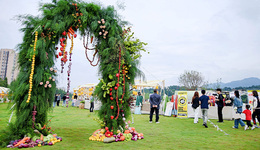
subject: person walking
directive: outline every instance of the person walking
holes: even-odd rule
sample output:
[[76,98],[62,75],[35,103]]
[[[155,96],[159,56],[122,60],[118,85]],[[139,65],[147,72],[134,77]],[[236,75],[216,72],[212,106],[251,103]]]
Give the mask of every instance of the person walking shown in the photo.
[[90,97],[90,112],[93,112],[94,106],[94,100],[93,93]]
[[139,91],[138,94],[138,95],[136,99],[135,112],[135,114],[141,114],[141,108],[143,100],[143,97]]
[[208,106],[210,102],[209,97],[205,95],[206,91],[204,90],[201,91],[202,95],[199,99],[199,104],[201,105],[201,109],[203,121],[203,126],[205,126],[205,128],[208,128],[207,123],[208,116],[208,112],[209,106]]
[[156,114],[156,123],[159,123],[159,111],[161,100],[161,96],[157,94],[157,89],[154,89],[154,94],[150,95],[150,101],[149,99],[150,105],[150,110],[151,108],[150,113],[150,123],[152,123],[152,121],[154,110]]
[[217,92],[218,96],[217,97],[216,102],[218,110],[218,123],[223,123],[223,116],[222,112],[224,105],[223,99],[224,99],[223,95],[221,93],[222,90],[219,88],[218,87]]
[[234,93],[235,96],[234,101],[234,108],[236,108],[236,112],[234,124],[233,128],[235,129],[239,129],[238,128],[239,123],[243,128],[244,126],[246,130],[247,126],[248,125],[245,125],[241,118],[242,109],[243,103],[240,97],[239,93],[240,92],[236,90]]
[[249,129],[250,126],[252,131],[254,129],[252,124],[251,123],[251,110],[249,110],[250,106],[251,105],[246,105],[246,110],[245,110],[241,113],[244,113],[246,117],[247,129],[245,126],[245,130]]
[[62,106],[64,106],[65,108],[66,104],[66,94],[64,94],[62,98],[63,102]]
[[254,96],[253,101],[253,112],[252,116],[253,122],[254,124],[253,129],[255,128],[259,128],[256,124],[256,119],[255,119],[257,115],[257,119],[259,123],[259,127],[260,125],[260,100],[258,94],[258,92],[256,91],[251,92],[253,93],[253,98]]
[[199,108],[199,93],[196,91],[194,94],[193,98],[192,99],[192,106],[194,113],[194,122],[195,124],[198,123],[198,112],[199,114],[198,110],[199,112],[198,106]]
[[56,94],[55,97],[53,104],[53,107],[55,107],[57,102],[58,94]]
[[57,101],[57,105],[58,107],[61,99],[60,94],[58,94]]
[[77,95],[76,93],[73,97],[72,101],[72,105],[73,107],[76,106]]

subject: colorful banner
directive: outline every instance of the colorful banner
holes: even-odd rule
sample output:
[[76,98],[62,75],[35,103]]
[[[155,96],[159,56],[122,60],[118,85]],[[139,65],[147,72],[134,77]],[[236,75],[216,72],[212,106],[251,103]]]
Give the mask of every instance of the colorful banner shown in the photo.
[[181,91],[179,91],[178,94],[178,114],[177,112],[178,117],[183,118],[187,118],[188,114],[187,113],[187,92]]
[[[255,91],[253,90],[249,90],[247,91],[248,97],[248,104],[249,102],[251,109],[253,105],[253,96],[252,91]],[[255,90],[259,93],[257,94],[260,95],[260,90]]]

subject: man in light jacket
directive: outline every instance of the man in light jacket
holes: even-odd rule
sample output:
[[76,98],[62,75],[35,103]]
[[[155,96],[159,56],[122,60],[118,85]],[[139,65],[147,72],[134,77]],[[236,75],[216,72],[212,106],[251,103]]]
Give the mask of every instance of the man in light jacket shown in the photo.
[[150,109],[151,107],[150,114],[150,123],[152,123],[152,121],[154,110],[156,114],[156,123],[159,123],[159,111],[161,100],[161,96],[157,94],[157,89],[154,89],[154,94],[150,95],[150,101],[149,99],[150,105]]

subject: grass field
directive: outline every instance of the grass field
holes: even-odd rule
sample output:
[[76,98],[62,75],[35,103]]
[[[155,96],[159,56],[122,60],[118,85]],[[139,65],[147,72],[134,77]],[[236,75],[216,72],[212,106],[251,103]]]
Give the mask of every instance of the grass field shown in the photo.
[[[164,149],[162,150],[171,149],[239,149],[260,150],[260,129],[250,130],[245,131],[241,126],[239,129],[232,129],[233,121],[226,121],[219,125],[216,120],[210,120],[230,135],[226,135],[222,132],[218,131],[213,125],[209,124],[209,128],[202,127],[202,120],[200,119],[198,124],[194,124],[192,119],[181,119],[177,118],[160,116],[160,124],[152,123],[148,123],[148,115],[134,115],[134,124],[132,124],[138,132],[144,133],[144,139],[142,140],[125,142],[116,142],[107,144],[102,142],[90,141],[88,139],[95,130],[99,128],[99,126],[97,122],[92,119],[97,116],[97,112],[91,113],[87,109],[83,110],[78,108],[72,107],[67,108],[61,107],[55,107],[51,113],[50,111],[50,116],[54,116],[51,126],[59,136],[63,137],[63,141],[52,146],[36,147],[33,149],[42,149],[68,150],[73,149],[78,150],[87,149],[91,149],[95,150],[100,149],[121,149],[126,150],[133,149]],[[7,108],[7,104],[0,104],[0,129],[4,129],[9,121],[10,113]]]

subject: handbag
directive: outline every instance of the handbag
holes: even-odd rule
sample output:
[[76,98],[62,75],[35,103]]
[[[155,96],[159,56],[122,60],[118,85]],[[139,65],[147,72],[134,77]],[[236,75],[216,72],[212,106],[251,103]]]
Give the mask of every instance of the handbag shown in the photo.
[[238,119],[242,118],[241,114],[240,113],[235,113],[234,118],[234,119]]

